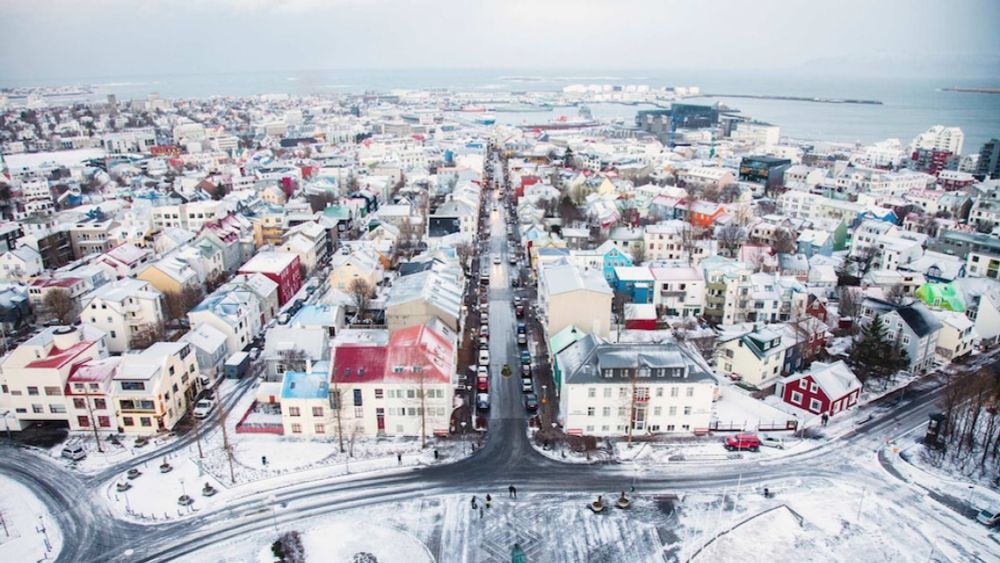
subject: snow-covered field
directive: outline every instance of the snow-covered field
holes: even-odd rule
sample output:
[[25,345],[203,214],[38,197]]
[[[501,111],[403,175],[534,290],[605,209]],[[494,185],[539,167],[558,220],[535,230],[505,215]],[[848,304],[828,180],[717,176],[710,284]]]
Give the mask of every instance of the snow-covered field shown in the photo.
[[[472,509],[468,498],[454,495],[381,505],[295,522],[277,520],[277,533],[273,527],[186,556],[185,561],[257,561],[271,563],[269,546],[279,533],[294,529],[303,533],[307,562],[349,563],[353,554],[363,551],[375,554],[379,561],[508,562],[515,542],[521,546],[530,560],[556,563],[696,561],[703,562],[862,561],[943,561],[998,560],[1000,547],[986,539],[986,532],[958,519],[946,526],[928,516],[939,510],[924,496],[907,491],[885,496],[866,491],[846,477],[842,482],[821,478],[808,481],[775,482],[771,488],[775,495],[766,499],[755,487],[702,491],[685,495],[676,500],[650,495],[634,496],[631,509],[608,508],[604,514],[593,514],[585,507],[594,497],[579,495],[521,494],[519,500],[510,500],[499,490],[491,508],[481,512]],[[968,547],[962,538],[962,526],[970,527],[982,547]],[[617,495],[609,491],[604,500],[613,501]]]
[[42,502],[27,488],[15,481],[6,477],[0,477],[0,514],[3,524],[0,528],[0,561],[15,563],[34,561],[53,560],[58,556],[62,543],[61,532]]

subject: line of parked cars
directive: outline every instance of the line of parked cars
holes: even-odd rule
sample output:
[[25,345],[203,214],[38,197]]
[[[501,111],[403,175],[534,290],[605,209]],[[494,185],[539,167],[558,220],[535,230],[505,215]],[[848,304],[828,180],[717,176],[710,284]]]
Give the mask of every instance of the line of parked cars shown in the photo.
[[745,450],[757,452],[761,446],[771,447],[779,449],[784,449],[784,442],[781,437],[765,434],[758,435],[745,433],[729,436],[725,439],[724,444],[725,449],[729,451],[741,451]]

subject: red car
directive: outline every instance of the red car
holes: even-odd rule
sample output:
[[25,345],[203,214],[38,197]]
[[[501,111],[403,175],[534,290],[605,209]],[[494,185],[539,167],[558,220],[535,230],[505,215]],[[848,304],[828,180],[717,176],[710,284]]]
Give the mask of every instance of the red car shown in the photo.
[[751,434],[737,434],[739,435],[730,436],[726,438],[724,445],[727,451],[743,450],[747,450],[755,452],[759,450],[761,442],[758,436]]
[[488,392],[488,377],[477,377],[477,383],[476,387],[478,392]]

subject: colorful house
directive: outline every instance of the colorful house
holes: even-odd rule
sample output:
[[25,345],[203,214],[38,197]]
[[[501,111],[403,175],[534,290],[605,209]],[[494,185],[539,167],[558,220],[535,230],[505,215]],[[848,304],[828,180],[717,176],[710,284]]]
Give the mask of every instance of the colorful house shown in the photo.
[[647,304],[653,304],[654,291],[656,283],[651,269],[647,267],[623,266],[613,268],[613,276],[612,285],[616,292],[625,294],[632,303]]
[[844,411],[858,403],[862,385],[856,376],[842,360],[833,363],[815,362],[810,370],[786,376],[777,382],[776,394],[786,403],[814,414],[827,414],[831,416]]
[[932,283],[928,282],[920,286],[915,292],[915,296],[933,309],[941,309],[960,313],[965,311],[965,304],[961,295],[951,283]]

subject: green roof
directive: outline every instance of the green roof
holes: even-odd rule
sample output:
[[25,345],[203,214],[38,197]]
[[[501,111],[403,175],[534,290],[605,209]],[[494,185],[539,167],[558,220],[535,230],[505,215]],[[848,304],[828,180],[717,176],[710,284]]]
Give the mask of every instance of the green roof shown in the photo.
[[951,283],[926,283],[916,290],[914,295],[930,307],[940,309],[956,312],[965,312],[965,306],[964,301],[961,295],[954,287]]
[[587,333],[579,329],[572,325],[569,325],[552,336],[549,340],[549,347],[550,353],[554,356],[572,344],[587,336]]
[[323,214],[327,217],[335,219],[343,220],[350,219],[350,211],[346,208],[342,206],[336,205],[331,205],[324,209]]

